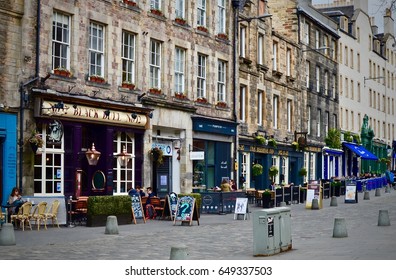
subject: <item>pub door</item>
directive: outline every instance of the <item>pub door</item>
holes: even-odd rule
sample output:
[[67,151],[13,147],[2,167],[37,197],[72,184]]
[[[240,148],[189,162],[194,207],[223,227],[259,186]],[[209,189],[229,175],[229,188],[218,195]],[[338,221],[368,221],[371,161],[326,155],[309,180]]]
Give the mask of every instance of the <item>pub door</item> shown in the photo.
[[165,197],[170,191],[171,193],[171,163],[172,157],[168,156],[165,156],[164,159],[163,164],[158,166],[157,163],[153,163],[153,192],[157,194],[158,197]]

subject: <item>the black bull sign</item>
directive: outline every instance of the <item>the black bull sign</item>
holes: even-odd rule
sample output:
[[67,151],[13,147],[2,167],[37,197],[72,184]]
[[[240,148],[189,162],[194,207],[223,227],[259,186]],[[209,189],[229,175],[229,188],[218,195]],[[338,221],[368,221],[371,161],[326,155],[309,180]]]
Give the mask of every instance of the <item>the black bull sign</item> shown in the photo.
[[235,209],[236,198],[241,197],[246,197],[245,192],[202,192],[201,194],[202,204],[201,213],[216,214],[221,213],[219,212],[233,213]]

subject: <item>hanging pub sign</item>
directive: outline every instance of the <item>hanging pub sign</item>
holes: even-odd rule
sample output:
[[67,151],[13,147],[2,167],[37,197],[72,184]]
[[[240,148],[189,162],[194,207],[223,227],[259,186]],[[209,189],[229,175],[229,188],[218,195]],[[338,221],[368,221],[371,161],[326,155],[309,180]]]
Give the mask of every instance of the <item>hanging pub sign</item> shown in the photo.
[[57,144],[61,143],[64,131],[63,126],[63,124],[58,120],[53,120],[52,122],[47,125],[47,143],[50,144]]

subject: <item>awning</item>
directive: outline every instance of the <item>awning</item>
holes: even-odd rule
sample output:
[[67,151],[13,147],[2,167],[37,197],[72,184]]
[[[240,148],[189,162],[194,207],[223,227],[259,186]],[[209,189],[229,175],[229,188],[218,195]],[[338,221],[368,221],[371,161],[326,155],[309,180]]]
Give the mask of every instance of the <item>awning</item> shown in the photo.
[[373,154],[365,148],[363,146],[351,143],[343,143],[343,145],[353,152],[358,156],[362,158],[362,159],[371,160],[378,160],[378,157]]
[[334,149],[326,147],[324,147],[323,150],[323,152],[329,155],[335,156],[339,156],[343,154],[344,153],[343,150],[338,149]]

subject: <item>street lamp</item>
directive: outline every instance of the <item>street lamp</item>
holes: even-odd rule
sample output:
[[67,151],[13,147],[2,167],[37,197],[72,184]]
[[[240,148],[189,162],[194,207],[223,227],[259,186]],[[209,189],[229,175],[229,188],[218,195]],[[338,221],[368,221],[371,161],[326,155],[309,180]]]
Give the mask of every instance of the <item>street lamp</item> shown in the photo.
[[122,152],[115,155],[116,158],[121,167],[126,167],[129,161],[132,157],[132,155],[127,153],[126,148],[124,145],[123,148]]

